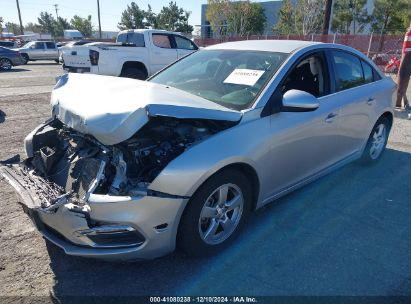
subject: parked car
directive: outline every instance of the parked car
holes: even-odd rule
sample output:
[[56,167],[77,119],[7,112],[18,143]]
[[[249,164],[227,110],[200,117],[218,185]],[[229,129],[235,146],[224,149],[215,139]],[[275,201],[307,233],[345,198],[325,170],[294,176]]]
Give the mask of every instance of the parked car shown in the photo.
[[4,47],[0,47],[0,70],[9,70],[14,66],[20,65],[24,64],[24,60],[19,52],[15,51],[9,49]]
[[83,39],[83,36],[81,32],[77,30],[64,30],[64,38],[67,39]]
[[146,81],[83,74],[64,74],[57,83],[51,97],[52,118],[32,131],[25,140],[27,158],[23,163],[2,165],[0,172],[19,194],[24,208],[44,237],[64,249],[67,254],[108,259],[150,259],[172,252],[177,245],[191,255],[209,255],[221,250],[233,241],[251,212],[296,189],[352,161],[360,159],[363,163],[374,163],[382,157],[393,120],[394,81],[386,76],[363,54],[347,46],[298,41],[278,41],[261,40],[225,43],[205,48],[174,63]]
[[17,47],[17,42],[13,41],[8,41],[0,40],[0,47],[3,47],[11,49]]
[[64,63],[63,54],[66,54],[67,57],[67,54],[65,53],[71,52],[75,46],[80,46],[95,42],[92,40],[77,40],[73,41],[70,41],[59,47],[58,46],[59,52],[59,61],[60,63]]
[[58,49],[54,41],[32,41],[27,43],[23,47],[14,49],[15,50],[20,52],[26,63],[29,61],[42,60],[53,60],[58,63],[59,56]]
[[63,53],[63,58],[64,64],[63,68],[70,72],[90,73],[97,74],[134,78],[143,80],[157,72],[178,59],[199,49],[194,42],[176,33],[159,30],[144,29],[140,30],[129,30],[120,32],[117,37],[116,43],[98,43],[77,47],[72,47],[70,52]]

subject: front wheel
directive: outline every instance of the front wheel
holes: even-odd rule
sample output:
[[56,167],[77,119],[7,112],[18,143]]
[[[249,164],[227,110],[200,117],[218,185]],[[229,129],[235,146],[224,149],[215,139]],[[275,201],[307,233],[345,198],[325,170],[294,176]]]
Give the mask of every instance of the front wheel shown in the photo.
[[389,120],[385,117],[381,117],[377,122],[374,127],[369,138],[361,159],[362,162],[366,164],[371,164],[376,162],[381,156],[385,149],[387,143],[391,125],[390,126]]
[[178,231],[178,246],[184,251],[192,256],[206,256],[211,255],[221,250],[235,239],[249,214],[251,212],[252,198],[252,192],[249,181],[241,171],[229,169],[231,170],[225,170],[213,176],[202,185],[189,201],[180,223]]

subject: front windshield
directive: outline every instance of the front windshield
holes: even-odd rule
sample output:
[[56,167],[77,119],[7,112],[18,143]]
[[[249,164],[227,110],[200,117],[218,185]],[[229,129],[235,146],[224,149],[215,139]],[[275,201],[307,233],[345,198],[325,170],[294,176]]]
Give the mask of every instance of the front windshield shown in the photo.
[[33,45],[34,45],[35,42],[32,41],[27,43],[21,48],[28,48]]
[[226,107],[237,110],[242,110],[251,106],[258,95],[288,55],[283,53],[256,51],[228,50],[203,50],[192,54],[172,65],[149,80],[152,82],[169,86],[179,89],[212,101]]

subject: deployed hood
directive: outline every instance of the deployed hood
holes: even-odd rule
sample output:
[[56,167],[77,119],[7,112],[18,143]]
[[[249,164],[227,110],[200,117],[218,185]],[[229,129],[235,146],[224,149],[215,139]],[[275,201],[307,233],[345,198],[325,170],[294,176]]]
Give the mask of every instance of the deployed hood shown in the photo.
[[87,74],[67,74],[60,79],[52,93],[51,102],[53,109],[53,116],[56,117],[66,125],[80,132],[92,135],[103,144],[112,145],[119,143],[129,138],[148,122],[149,117],[160,116],[193,119],[206,119],[232,121],[239,121],[242,116],[241,112],[231,110],[213,102],[180,90],[170,87],[149,82],[131,79]]

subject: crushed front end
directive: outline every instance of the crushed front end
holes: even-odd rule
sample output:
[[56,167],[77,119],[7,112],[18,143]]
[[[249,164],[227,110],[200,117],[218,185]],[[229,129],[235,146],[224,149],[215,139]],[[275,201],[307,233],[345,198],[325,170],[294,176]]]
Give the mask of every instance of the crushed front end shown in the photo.
[[83,134],[65,126],[59,120],[54,119],[41,125],[28,135],[25,141],[27,159],[20,163],[0,165],[0,174],[17,192],[24,210],[29,216],[43,236],[63,249],[67,254],[108,259],[149,259],[161,256],[174,250],[178,223],[188,198],[156,192],[149,189],[149,185],[167,164],[196,142],[218,131],[222,127],[209,122],[205,125],[191,122],[168,118],[158,118],[151,121],[131,138],[117,145],[105,146],[89,135]]

